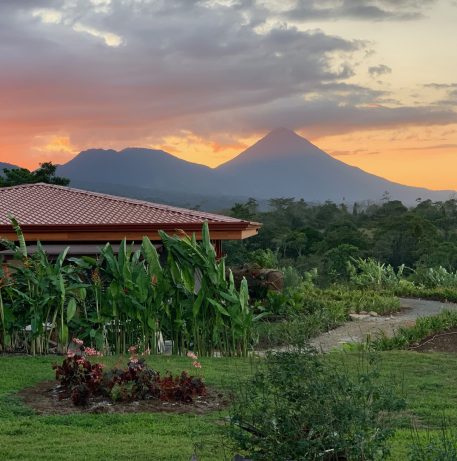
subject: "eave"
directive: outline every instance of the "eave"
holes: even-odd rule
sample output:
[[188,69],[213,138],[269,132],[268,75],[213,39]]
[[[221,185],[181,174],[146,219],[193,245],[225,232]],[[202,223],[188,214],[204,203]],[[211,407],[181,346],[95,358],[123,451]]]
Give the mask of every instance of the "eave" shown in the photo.
[[[147,236],[154,241],[160,241],[159,230],[178,235],[184,232],[190,235],[195,233],[197,239],[201,239],[202,223],[175,223],[157,224],[73,224],[51,225],[20,225],[26,241],[59,242],[67,241],[78,242],[82,241],[93,242],[119,241],[125,238],[130,241],[138,241]],[[241,240],[256,235],[261,224],[247,221],[239,221],[231,223],[208,222],[209,228],[212,240]],[[16,234],[10,225],[0,225],[0,238],[17,241]]]

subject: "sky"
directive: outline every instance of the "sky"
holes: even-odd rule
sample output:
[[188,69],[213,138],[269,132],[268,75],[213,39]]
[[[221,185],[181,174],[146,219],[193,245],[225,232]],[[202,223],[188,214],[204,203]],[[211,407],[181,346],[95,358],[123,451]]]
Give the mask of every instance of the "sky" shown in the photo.
[[32,168],[45,161],[64,163],[86,148],[158,147],[181,158],[213,167],[231,159],[275,127],[291,128],[338,159],[394,181],[437,189],[457,189],[457,60],[454,53],[457,40],[457,0],[0,0],[0,160]]

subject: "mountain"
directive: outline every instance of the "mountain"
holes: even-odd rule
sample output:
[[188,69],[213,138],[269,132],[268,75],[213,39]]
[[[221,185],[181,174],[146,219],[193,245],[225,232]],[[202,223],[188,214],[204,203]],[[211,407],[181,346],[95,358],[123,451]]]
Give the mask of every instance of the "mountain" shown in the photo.
[[411,187],[392,182],[337,160],[291,130],[281,128],[273,131],[233,159],[215,169],[182,160],[164,151],[139,148],[128,148],[118,152],[113,150],[93,149],[82,152],[69,162],[58,168],[57,175],[70,178],[73,186],[182,205],[192,203],[208,209],[216,209],[218,203],[230,204],[251,197],[263,200],[279,197],[296,197],[311,202],[334,201],[340,203],[367,200],[379,201],[387,190],[392,199],[402,200],[405,204],[414,204],[417,198],[437,200],[446,200],[455,191],[434,191],[423,188]]
[[3,169],[7,168],[8,169],[14,169],[18,168],[18,166],[8,163],[4,162],[0,162],[0,174],[3,174]]
[[58,167],[57,174],[71,179],[72,184],[82,182],[97,185],[120,185],[164,191],[171,191],[192,192],[195,188],[195,184],[199,185],[199,189],[206,193],[210,192],[209,188],[214,181],[212,171],[209,167],[181,160],[161,150],[156,150],[141,148],[127,148],[119,152],[114,150],[92,149],[84,151],[67,163]]
[[239,194],[265,198],[278,197],[291,197],[302,198],[308,201],[318,201],[331,200],[337,202],[345,200],[350,202],[364,200],[379,200],[387,190],[392,199],[398,199],[410,204],[415,202],[418,197],[444,201],[455,191],[433,191],[423,188],[405,186],[385,179],[344,163],[334,158],[291,130],[280,128],[273,131],[233,159],[217,168],[218,172]]

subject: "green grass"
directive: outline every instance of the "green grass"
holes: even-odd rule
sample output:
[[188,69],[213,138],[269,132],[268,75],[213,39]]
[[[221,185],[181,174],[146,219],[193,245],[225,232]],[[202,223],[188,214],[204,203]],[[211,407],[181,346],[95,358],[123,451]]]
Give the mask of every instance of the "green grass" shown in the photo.
[[[406,351],[390,351],[379,353],[381,378],[390,385],[397,386],[407,403],[406,411],[396,416],[394,424],[397,430],[391,442],[392,451],[390,461],[407,460],[407,454],[413,441],[413,427],[417,427],[419,436],[424,437],[430,433],[439,433],[444,418],[449,431],[457,431],[457,387],[455,383],[457,379],[457,355],[440,353],[421,353]],[[335,353],[330,356],[338,365],[348,369],[355,370],[359,364],[359,353]]]
[[431,288],[416,286],[412,284],[402,285],[395,288],[395,295],[401,297],[419,298],[423,299],[434,300],[444,302],[457,302],[457,287],[439,287]]
[[368,346],[374,350],[393,350],[406,349],[415,344],[419,344],[423,340],[430,336],[447,331],[448,330],[457,328],[457,312],[446,310],[437,315],[418,318],[416,322],[413,326],[399,328],[392,337],[381,335],[369,342]]
[[[51,364],[56,361],[55,357],[0,357],[0,460],[6,460],[92,460],[108,459],[117,460],[178,460],[189,461],[196,445],[200,460],[228,460],[233,453],[223,440],[221,422],[225,414],[220,412],[209,413],[205,415],[149,414],[103,414],[99,415],[77,414],[66,416],[38,416],[24,406],[14,395],[18,390],[40,381],[53,378]],[[450,354],[423,354],[406,351],[391,351],[379,353],[381,378],[390,385],[397,385],[407,399],[408,410],[394,419],[397,431],[392,443],[392,460],[406,459],[406,454],[412,439],[411,422],[415,423],[422,435],[439,429],[444,416],[450,430],[457,430],[457,356]],[[241,379],[255,369],[256,363],[248,359],[213,358],[202,359],[204,375],[208,385],[222,389],[236,389]],[[162,371],[169,370],[175,373],[189,368],[189,360],[185,358],[155,357],[148,360],[150,365]],[[352,353],[334,353],[328,358],[340,366],[355,370],[359,363],[359,354]],[[103,359],[108,364],[115,364],[115,358]]]
[[[40,381],[54,378],[50,365],[56,361],[55,357],[0,357],[0,457],[1,461],[14,460],[105,460],[190,460],[195,446],[200,460],[220,460],[227,459],[222,438],[221,421],[224,414],[216,411],[202,416],[164,413],[158,414],[76,414],[68,416],[39,416],[23,406],[18,398],[14,395],[17,391]],[[251,373],[255,363],[246,359],[202,358],[202,371],[208,385],[220,389],[235,388],[241,376]],[[147,362],[156,369],[176,373],[189,368],[190,361],[186,358],[153,357]],[[103,359],[106,364],[115,364],[115,359]]]

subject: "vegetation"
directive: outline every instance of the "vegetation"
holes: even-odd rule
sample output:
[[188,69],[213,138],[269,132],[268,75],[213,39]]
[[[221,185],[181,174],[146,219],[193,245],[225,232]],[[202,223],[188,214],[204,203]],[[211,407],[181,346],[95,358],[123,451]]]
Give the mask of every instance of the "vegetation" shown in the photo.
[[302,277],[295,268],[289,267],[284,270],[284,289],[280,292],[269,291],[265,300],[258,302],[269,315],[261,322],[257,323],[257,329],[259,337],[259,347],[264,348],[290,344],[292,338],[300,335],[303,341],[307,340],[333,328],[349,320],[349,313],[375,313],[381,315],[386,315],[400,310],[400,301],[391,291],[374,287],[365,288],[356,284],[335,284],[322,289],[314,284],[318,276],[316,271],[306,272]]
[[423,340],[431,336],[442,333],[452,329],[457,328],[457,312],[453,311],[445,311],[434,316],[418,318],[414,326],[399,328],[393,337],[388,337],[384,335],[380,335],[367,344],[371,349],[380,350],[407,349],[412,346],[418,345]]
[[[175,402],[192,403],[195,397],[206,395],[206,387],[201,378],[189,375],[186,371],[182,371],[179,376],[174,377],[169,373],[162,377],[159,372],[148,367],[144,357],[138,357],[136,347],[132,346],[129,350],[131,355],[126,368],[114,367],[107,371],[103,370],[104,366],[100,363],[91,363],[90,356],[99,355],[93,348],[83,347],[83,341],[73,337],[72,342],[74,346],[68,353],[62,364],[52,366],[56,371],[56,378],[59,382],[63,391],[59,396],[70,398],[76,406],[86,406],[92,397],[101,396],[116,402],[122,401],[127,402],[152,399]],[[189,352],[187,356],[193,360],[192,365],[197,368],[202,368],[194,353]]]
[[41,163],[39,168],[34,171],[30,171],[24,168],[3,168],[3,175],[0,174],[0,187],[8,187],[22,184],[43,183],[65,186],[69,185],[70,180],[62,177],[56,176],[56,172],[57,166],[50,162]]
[[[153,457],[158,460],[189,461],[194,450],[200,461],[220,461],[231,459],[236,450],[228,446],[221,421],[227,416],[226,411],[201,414],[150,413],[110,414],[75,413],[67,415],[36,415],[22,403],[16,392],[42,381],[54,378],[51,365],[56,361],[55,357],[0,356],[1,379],[0,384],[0,458],[11,460],[33,459],[50,461],[57,460],[73,460],[75,455],[88,460],[105,459],[147,459]],[[391,454],[387,461],[408,460],[417,435],[425,445],[430,437],[440,439],[445,416],[449,435],[457,431],[457,410],[454,404],[457,394],[455,383],[457,376],[457,364],[448,353],[421,354],[407,351],[381,352],[377,368],[379,372],[378,385],[401,387],[401,395],[406,399],[407,409],[389,416],[396,432],[389,442]],[[244,380],[264,369],[258,361],[234,357],[206,358],[201,359],[206,385],[228,393],[237,391]],[[175,375],[190,367],[188,357],[147,357],[148,364],[162,374],[168,371]],[[354,374],[354,380],[361,372],[360,354],[335,353],[324,358],[335,365]],[[115,366],[123,357],[108,356],[96,359],[109,368]],[[410,425],[415,424],[417,430],[413,432]],[[441,458],[428,457],[427,461]]]
[[287,198],[271,199],[268,211],[261,211],[254,199],[235,205],[229,212],[234,216],[263,223],[258,236],[241,242],[231,242],[225,246],[229,256],[228,263],[232,265],[243,264],[247,261],[259,262],[261,251],[270,252],[270,261],[275,258],[279,267],[293,266],[301,273],[317,267],[319,274],[318,285],[347,282],[350,276],[347,263],[353,258],[372,258],[397,270],[403,266],[405,277],[413,270],[420,272],[423,267],[437,268],[441,266],[448,271],[457,271],[457,199],[451,199],[445,202],[419,201],[417,206],[409,209],[398,201],[389,201],[387,196],[382,203],[355,203],[350,210],[345,204],[338,205],[330,202],[317,205],[309,204],[304,201]]
[[344,460],[384,460],[389,452],[387,442],[393,431],[389,426],[386,412],[403,409],[404,401],[395,396],[393,386],[379,385],[377,371],[369,364],[363,365],[364,370],[352,377],[346,371],[337,369],[312,350],[308,348],[292,352],[275,353],[267,355],[265,366],[243,385],[241,394],[231,412],[232,436],[237,446],[247,453],[254,460]]
[[162,336],[172,342],[174,352],[180,354],[193,350],[200,355],[212,355],[216,350],[225,355],[246,355],[252,343],[254,323],[262,317],[262,313],[255,315],[248,303],[249,298],[247,284],[244,279],[237,289],[230,270],[227,277],[224,260],[217,260],[206,223],[203,227],[201,243],[186,235],[174,237],[161,233],[167,256],[167,263],[162,267],[155,247],[146,236],[137,252],[123,240],[117,255],[108,242],[97,258],[68,259],[66,250],[54,261],[50,261],[40,244],[34,255],[28,255],[23,235],[16,221],[12,217],[12,222],[18,234],[18,245],[5,241],[1,242],[14,252],[16,262],[2,269],[0,292],[0,345],[3,350],[21,350],[34,353],[48,353],[54,341],[59,352],[65,352],[71,336],[79,336],[104,353],[126,353],[130,345],[139,345],[141,351],[156,352]]

